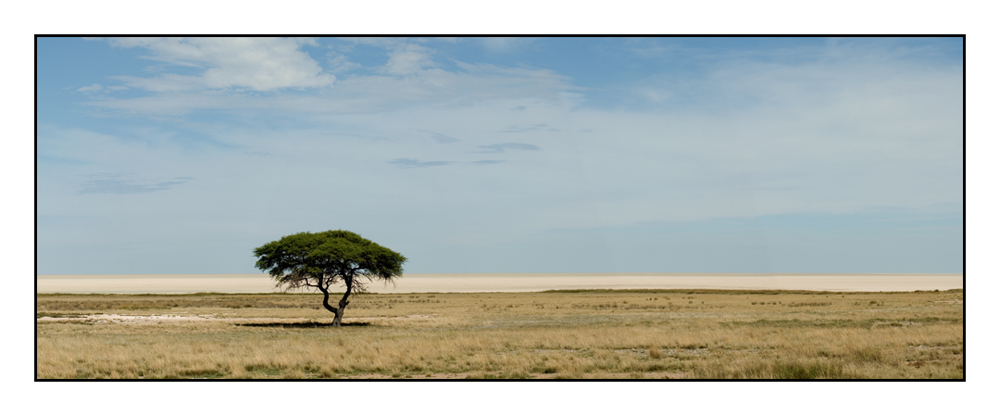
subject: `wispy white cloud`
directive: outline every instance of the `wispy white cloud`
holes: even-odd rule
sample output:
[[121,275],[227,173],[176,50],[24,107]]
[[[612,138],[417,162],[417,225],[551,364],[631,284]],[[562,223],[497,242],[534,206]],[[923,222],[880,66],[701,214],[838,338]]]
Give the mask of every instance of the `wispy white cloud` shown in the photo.
[[101,85],[96,83],[91,85],[82,87],[77,89],[78,92],[89,93],[96,92],[102,90],[104,87]]
[[[337,81],[336,87],[302,94],[263,95],[217,90],[202,91],[165,89],[156,95],[130,98],[107,97],[89,102],[92,106],[137,114],[184,114],[191,111],[212,109],[233,110],[264,110],[297,117],[309,117],[314,115],[374,113],[416,106],[460,106],[498,100],[534,100],[533,105],[540,101],[577,103],[579,88],[573,86],[566,77],[546,69],[508,68],[487,64],[472,64],[457,62],[458,71],[423,67],[416,58],[416,62],[394,64],[392,72],[348,77]],[[166,86],[175,79],[181,86],[191,86],[189,77],[177,75],[148,79],[148,83]]]
[[126,76],[115,77],[129,86],[157,92],[209,89],[246,88],[258,91],[267,91],[285,88],[308,88],[329,86],[335,81],[335,75],[323,73],[322,68],[305,52],[299,49],[302,44],[316,44],[309,39],[267,38],[204,37],[200,38],[119,38],[109,39],[112,45],[123,48],[143,48],[149,51],[145,58],[174,65],[205,69],[200,75],[184,75],[165,73],[153,78]]
[[517,37],[485,37],[479,39],[480,44],[486,49],[492,52],[513,52],[535,41],[533,38]]
[[355,70],[361,69],[363,65],[349,61],[349,58],[343,54],[335,52],[330,52],[327,56],[330,72],[337,74],[346,73]]
[[388,62],[382,69],[383,72],[394,75],[407,75],[416,73],[424,69],[436,66],[432,59],[429,48],[414,44],[404,44],[392,49],[389,53],[389,58]]

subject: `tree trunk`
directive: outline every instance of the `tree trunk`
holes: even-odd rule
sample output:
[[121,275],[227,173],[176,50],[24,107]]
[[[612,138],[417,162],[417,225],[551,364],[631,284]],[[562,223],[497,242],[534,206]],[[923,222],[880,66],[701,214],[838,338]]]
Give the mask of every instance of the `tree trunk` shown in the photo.
[[[351,278],[345,278],[345,284],[347,288],[342,298],[339,303],[339,308],[332,308],[335,315],[332,325],[337,327],[341,326],[343,315],[349,303],[348,298],[352,290],[353,282]],[[328,305],[326,309],[331,309]],[[326,305],[326,298],[324,302]]]
[[343,315],[346,307],[349,302],[346,301],[346,299],[342,299],[335,313],[335,316],[332,325],[337,327],[341,326]]

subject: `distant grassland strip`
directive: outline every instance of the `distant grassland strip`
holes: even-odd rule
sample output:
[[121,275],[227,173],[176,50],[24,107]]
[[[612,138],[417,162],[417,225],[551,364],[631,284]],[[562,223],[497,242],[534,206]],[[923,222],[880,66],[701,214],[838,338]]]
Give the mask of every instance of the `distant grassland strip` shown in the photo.
[[644,379],[960,379],[964,377],[963,291],[870,293],[846,292],[682,290],[577,290],[527,293],[475,293],[363,294],[353,297],[342,328],[326,327],[333,315],[321,308],[321,294],[88,295],[37,294],[37,379],[62,379],[347,378]]

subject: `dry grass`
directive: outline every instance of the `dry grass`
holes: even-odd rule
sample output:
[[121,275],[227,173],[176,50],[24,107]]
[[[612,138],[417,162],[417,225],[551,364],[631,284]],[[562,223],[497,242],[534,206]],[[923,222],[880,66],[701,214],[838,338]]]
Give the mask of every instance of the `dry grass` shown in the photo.
[[[95,295],[37,295],[37,379],[94,378],[614,378],[760,379],[791,378],[964,379],[963,292],[861,293],[684,290],[450,294],[365,294],[354,298],[341,328],[319,326],[332,320],[332,314],[320,309],[320,295],[301,294]],[[188,320],[144,320],[128,322],[105,319],[110,314],[141,316],[172,315],[192,317]]]

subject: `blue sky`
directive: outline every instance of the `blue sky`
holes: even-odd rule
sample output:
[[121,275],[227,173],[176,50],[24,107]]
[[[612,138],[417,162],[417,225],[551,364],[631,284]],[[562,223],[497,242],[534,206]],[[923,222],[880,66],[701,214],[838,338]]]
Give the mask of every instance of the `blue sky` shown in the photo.
[[668,272],[963,273],[962,38],[331,38],[285,39],[264,38],[124,39],[40,38],[37,42],[37,258],[39,274],[254,273],[252,248],[297,231],[350,230],[408,256],[408,273],[517,272]]

